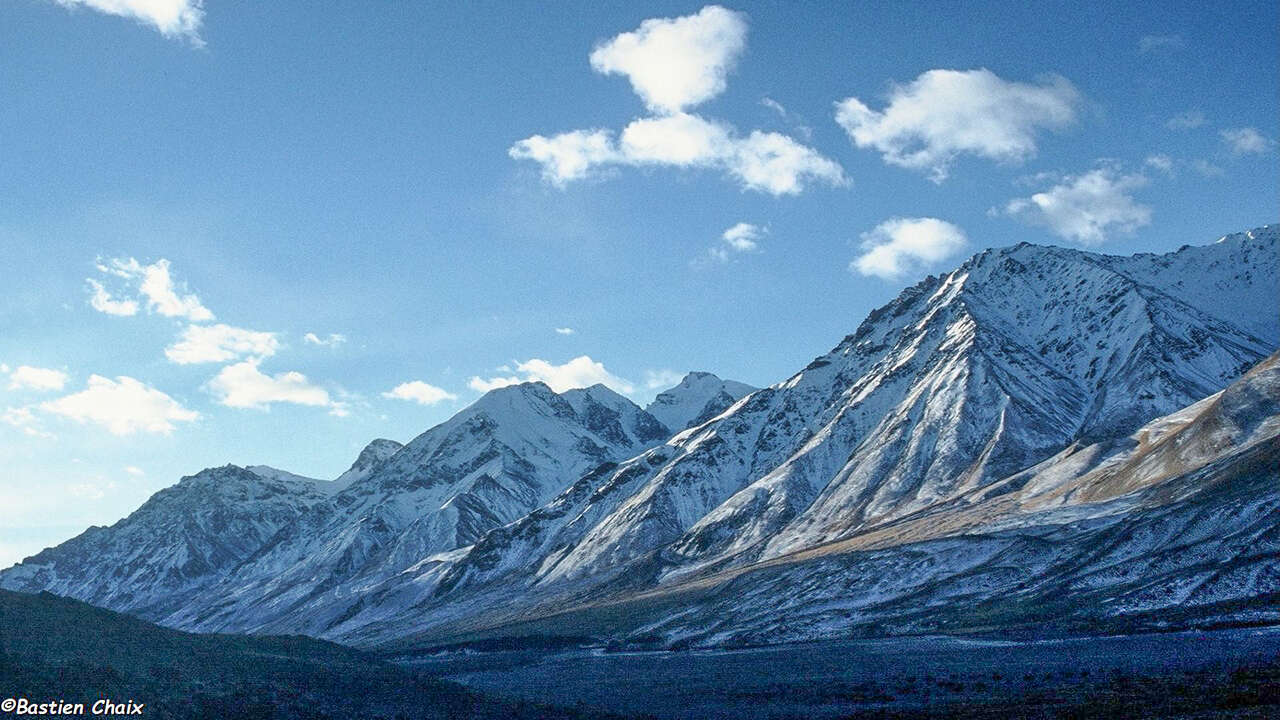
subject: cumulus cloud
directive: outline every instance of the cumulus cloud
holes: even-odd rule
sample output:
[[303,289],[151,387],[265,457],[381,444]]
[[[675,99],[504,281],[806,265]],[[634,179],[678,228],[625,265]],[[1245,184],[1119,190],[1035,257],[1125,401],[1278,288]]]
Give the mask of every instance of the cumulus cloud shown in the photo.
[[556,333],[562,335],[571,335],[575,333],[574,329],[570,327],[558,327],[554,329]]
[[608,130],[575,131],[548,138],[538,135],[518,142],[508,151],[512,158],[535,160],[541,164],[543,178],[559,187],[592,174],[594,170],[614,166],[720,169],[744,188],[777,196],[798,194],[814,181],[836,186],[848,185],[848,181],[839,164],[789,137],[775,132],[754,131],[741,138],[731,126],[686,112],[663,116],[640,118],[627,125],[616,143]]
[[442,388],[417,380],[403,383],[389,391],[382,393],[383,397],[411,401],[422,405],[429,406],[448,400],[456,400],[457,396],[448,392]]
[[693,15],[675,18],[656,18],[645,20],[637,30],[621,34],[597,46],[590,55],[591,68],[603,75],[618,74],[627,76],[634,90],[653,112],[676,113],[715,97],[725,90],[727,77],[745,47],[747,25],[745,15],[711,4]]
[[321,346],[336,347],[346,342],[347,340],[346,336],[338,333],[331,333],[324,337],[322,337],[312,332],[307,332],[303,338],[306,343]]
[[169,434],[178,422],[192,422],[200,418],[198,413],[185,407],[165,393],[131,377],[120,376],[114,380],[94,374],[90,376],[86,390],[39,405],[41,410],[83,423],[93,423],[104,427],[112,434],[124,436],[139,432]]
[[549,136],[537,134],[516,142],[507,150],[510,158],[538,162],[544,180],[560,188],[614,166],[718,169],[746,189],[778,195],[795,195],[816,181],[839,187],[848,184],[840,165],[786,135],[755,130],[743,136],[734,127],[686,111],[724,91],[727,75],[745,45],[746,17],[718,6],[708,6],[693,16],[647,20],[634,32],[624,33],[598,46],[590,55],[592,67],[603,74],[624,74],[653,115],[635,119],[616,134],[610,129],[580,129]]
[[618,155],[610,130],[577,130],[549,137],[535,135],[515,143],[508,151],[509,156],[518,160],[522,159],[533,160],[541,165],[544,180],[561,187],[571,181],[585,178],[592,169],[618,161]]
[[[143,265],[133,258],[123,259],[117,258],[97,264],[98,271],[128,280],[146,298],[148,309],[167,317],[181,318],[194,322],[202,322],[214,319],[213,313],[206,308],[195,294],[180,294],[171,275],[169,260],[161,259],[150,265]],[[113,301],[98,282],[88,280],[95,292],[91,304],[100,311],[120,315],[131,315],[137,311],[136,300]]]
[[1141,174],[1121,174],[1114,167],[1102,167],[1074,177],[1067,177],[1046,191],[1010,201],[1004,209],[1005,214],[1031,224],[1044,226],[1056,235],[1086,245],[1094,245],[1104,242],[1111,231],[1130,233],[1150,222],[1151,208],[1136,202],[1130,192],[1146,185],[1148,180]]
[[99,12],[133,19],[153,27],[167,37],[186,39],[198,47],[203,45],[199,32],[203,17],[203,0],[53,0],[66,8],[86,7]]
[[1166,123],[1167,127],[1174,130],[1184,130],[1197,128],[1203,126],[1207,121],[1205,115],[1200,110],[1188,110],[1171,117]]
[[132,316],[138,312],[138,303],[133,300],[115,300],[102,284],[92,279],[86,279],[93,292],[89,302],[92,308],[102,313],[119,316]]
[[593,360],[584,354],[560,365],[536,358],[517,364],[515,370],[519,375],[493,377],[489,378],[472,377],[468,384],[471,389],[483,392],[523,382],[542,381],[557,393],[571,389],[603,384],[620,393],[632,393],[635,389],[631,383],[607,371],[603,364]]
[[22,365],[14,369],[9,375],[9,389],[27,389],[49,391],[63,390],[68,378],[67,374],[59,370]]
[[862,234],[862,247],[865,252],[850,264],[850,270],[866,276],[875,276],[890,280],[899,278],[926,265],[938,262],[954,255],[967,245],[966,233],[954,224],[935,218],[891,218],[868,232]]
[[173,363],[186,364],[224,362],[247,356],[261,358],[274,355],[280,346],[275,333],[249,330],[219,323],[214,325],[188,325],[177,342],[165,349],[165,354]]
[[313,384],[301,373],[294,371],[268,375],[259,370],[259,359],[252,358],[225,367],[208,383],[208,387],[220,404],[230,407],[239,408],[268,409],[271,404],[288,403],[309,406],[328,407],[337,415],[345,414],[344,406],[331,400],[329,393],[323,388]]
[[1019,162],[1037,153],[1036,137],[1039,130],[1061,128],[1075,121],[1081,94],[1063,77],[1052,76],[1037,84],[1006,81],[985,69],[965,71],[935,69],[925,72],[909,84],[893,86],[886,109],[876,112],[854,96],[836,104],[836,119],[857,147],[878,150],[886,163],[927,172],[934,182],[943,182],[955,157],[964,153],[1000,162]]
[[1233,154],[1237,155],[1265,153],[1274,142],[1265,137],[1256,129],[1252,127],[1224,129],[1219,134]]
[[1148,53],[1160,50],[1174,50],[1184,48],[1185,42],[1182,36],[1177,34],[1168,34],[1166,35],[1145,35],[1139,39],[1138,47],[1140,53]]

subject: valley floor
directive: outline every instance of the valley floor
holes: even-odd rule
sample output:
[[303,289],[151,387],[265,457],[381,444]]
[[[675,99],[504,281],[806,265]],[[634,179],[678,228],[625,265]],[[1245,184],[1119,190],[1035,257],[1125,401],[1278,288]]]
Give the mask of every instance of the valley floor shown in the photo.
[[558,651],[452,652],[417,658],[411,664],[493,695],[663,718],[908,718],[931,717],[1006,718],[1105,718],[1128,717],[1195,718],[1280,717],[1280,627],[1023,642],[938,637],[839,641],[739,650],[610,653],[596,648]]

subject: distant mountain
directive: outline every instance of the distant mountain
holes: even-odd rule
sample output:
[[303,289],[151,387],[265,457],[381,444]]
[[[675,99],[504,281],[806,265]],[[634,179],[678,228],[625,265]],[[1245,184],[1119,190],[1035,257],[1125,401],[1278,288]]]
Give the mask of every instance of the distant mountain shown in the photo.
[[26,699],[33,703],[84,702],[87,714],[96,699],[109,699],[123,706],[128,698],[141,704],[143,717],[184,718],[275,718],[368,717],[425,720],[439,718],[592,718],[603,714],[491,699],[458,685],[327,642],[301,637],[241,637],[221,635],[195,635],[157,626],[138,619],[46,593],[24,594],[0,590],[0,697]]
[[[930,627],[909,611],[976,625],[984,602],[996,627],[1026,620],[1008,604],[1035,583],[1065,618],[1076,599],[1097,597],[1080,585],[1054,585],[1037,574],[1050,567],[1059,579],[1088,571],[1102,536],[1177,575],[1199,562],[1239,563],[1266,579],[1272,571],[1220,543],[1187,554],[1176,546],[1125,535],[1217,519],[1206,537],[1268,539],[1278,531],[1265,468],[1275,430],[1265,403],[1258,404],[1250,437],[1183,431],[1178,436],[1207,438],[1193,456],[1141,451],[1250,369],[1280,346],[1280,238],[1271,226],[1163,255],[1120,257],[1026,244],[981,252],[950,273],[925,279],[867,317],[854,333],[788,379],[758,391],[695,372],[643,410],[601,385],[558,395],[537,382],[497,390],[400,449],[386,448],[347,487],[304,502],[253,550],[205,575],[200,593],[178,593],[146,574],[118,581],[134,540],[111,541],[99,553],[61,546],[0,574],[0,586],[28,590],[56,587],[184,629],[303,633],[364,645],[444,641],[514,632],[596,628],[608,637],[708,644],[784,640],[883,630],[914,631]],[[1269,580],[1227,582],[1221,603],[1269,597]],[[1270,397],[1266,365],[1225,396]],[[801,622],[779,617],[782,607],[811,619]],[[1142,473],[1102,470],[1142,464]]]
[[722,380],[713,374],[704,372],[691,372],[683,378],[677,386],[658,395],[645,409],[675,433],[706,421],[725,411],[734,403],[757,389],[743,383],[729,380]]
[[[487,531],[518,518],[558,494],[566,482],[603,464],[630,457],[667,438],[673,431],[635,404],[602,385],[555,394],[543,383],[528,383],[491,391],[468,408],[404,446],[386,439],[371,442],[346,472],[333,481],[312,480],[264,466],[207,471],[156,496],[149,504],[111,528],[101,528],[46,552],[0,576],[0,586],[21,590],[49,589],[180,627],[196,629],[268,629],[274,622],[294,623],[306,617],[306,630],[315,635],[360,601],[364,590],[434,556],[468,545]],[[245,531],[219,521],[228,514],[268,518]],[[215,559],[167,571],[163,558],[186,564],[190,555],[215,555]],[[217,542],[225,532],[235,552],[200,553],[198,549]],[[254,486],[236,494],[231,481]],[[717,401],[713,394],[705,394],[702,407]],[[288,513],[276,511],[272,503],[289,507]],[[169,510],[154,513],[153,504]]]

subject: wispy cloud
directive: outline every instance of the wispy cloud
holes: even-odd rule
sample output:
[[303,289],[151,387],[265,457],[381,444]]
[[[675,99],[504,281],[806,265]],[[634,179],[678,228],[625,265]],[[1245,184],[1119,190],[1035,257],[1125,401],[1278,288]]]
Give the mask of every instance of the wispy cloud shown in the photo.
[[1028,223],[1045,227],[1058,236],[1085,245],[1095,245],[1104,242],[1112,232],[1130,233],[1150,223],[1152,209],[1135,201],[1130,192],[1146,185],[1149,181],[1141,174],[1121,174],[1118,169],[1109,166],[1096,169],[1077,176],[1070,176],[1047,190],[1027,197],[1011,200],[1002,212]]
[[937,263],[960,252],[967,244],[966,234],[957,226],[938,218],[891,218],[862,235],[863,254],[850,263],[850,270],[859,274],[893,280],[933,263]]
[[709,253],[712,258],[721,262],[728,262],[734,254],[756,252],[759,248],[759,240],[768,232],[766,228],[751,223],[739,222],[724,231],[721,236],[721,242],[709,249]]
[[39,405],[41,410],[80,422],[100,425],[113,434],[123,436],[138,432],[168,434],[175,428],[175,423],[192,422],[200,418],[198,413],[183,406],[167,394],[132,377],[120,376],[114,380],[94,374],[90,376],[85,390]]
[[346,336],[338,333],[330,333],[326,336],[322,337],[313,332],[308,332],[303,337],[305,343],[333,348],[343,344],[347,341]]
[[152,27],[167,37],[185,39],[197,47],[205,45],[199,34],[204,15],[203,0],[52,0],[58,4],[68,8],[84,7],[106,14],[130,18]]
[[556,333],[562,335],[573,335],[576,331],[570,327],[558,327],[554,329]]
[[895,85],[890,92],[888,106],[882,111],[874,111],[854,96],[836,103],[836,119],[857,147],[878,150],[886,163],[926,172],[934,182],[944,181],[956,156],[968,154],[1000,162],[1021,162],[1037,153],[1036,136],[1041,129],[1059,129],[1074,122],[1081,95],[1064,77],[1052,76],[1037,84],[1006,81],[985,69],[963,71],[937,69],[925,72],[907,85]]
[[[171,273],[169,261],[164,258],[146,266],[133,258],[117,258],[97,263],[98,272],[124,279],[130,287],[146,298],[148,309],[166,317],[182,318],[194,322],[213,321],[214,315],[201,302],[195,294],[179,292]],[[114,300],[96,280],[88,279],[89,283],[94,292],[90,305],[101,312],[117,315],[131,315],[137,313],[137,301],[132,299]]]
[[1159,171],[1164,174],[1172,176],[1174,173],[1175,161],[1169,156],[1165,154],[1152,154],[1147,157],[1144,162],[1145,165]]
[[1177,114],[1170,118],[1166,123],[1167,127],[1174,130],[1185,130],[1197,128],[1206,124],[1207,120],[1203,112],[1196,110],[1188,110]]
[[660,369],[658,370],[646,370],[644,374],[644,384],[647,389],[651,390],[671,388],[680,383],[684,376],[682,373],[669,369]]
[[472,377],[468,384],[471,389],[483,392],[523,382],[540,381],[546,384],[556,393],[575,388],[587,387],[597,384],[603,384],[620,393],[629,394],[635,391],[633,384],[609,372],[602,363],[593,360],[588,356],[582,355],[559,365],[537,358],[517,363],[514,375],[485,378]]
[[1138,42],[1138,48],[1139,52],[1144,54],[1162,50],[1176,50],[1185,47],[1185,41],[1181,35],[1177,34],[1165,34],[1163,35],[1146,35],[1140,38]]
[[1263,136],[1256,128],[1250,127],[1223,129],[1219,134],[1232,153],[1236,155],[1255,154],[1261,154],[1270,149],[1274,141]]
[[415,380],[403,383],[389,391],[382,393],[383,397],[411,401],[425,406],[429,406],[445,401],[457,400],[457,396],[441,388],[422,381]]

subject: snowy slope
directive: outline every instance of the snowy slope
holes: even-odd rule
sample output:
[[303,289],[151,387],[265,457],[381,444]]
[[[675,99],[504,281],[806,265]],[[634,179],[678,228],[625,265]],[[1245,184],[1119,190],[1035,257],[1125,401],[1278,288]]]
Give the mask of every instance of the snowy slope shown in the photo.
[[701,372],[691,372],[685,376],[677,386],[661,393],[644,409],[673,431],[683,430],[706,421],[720,414],[738,400],[757,389],[743,383],[721,379],[711,373]]
[[204,590],[257,551],[282,528],[313,507],[326,502],[328,495],[321,481],[294,480],[230,465],[203,471],[153,495],[141,508],[109,527],[96,526],[57,547],[47,549],[0,574],[0,588],[31,592],[46,590],[103,606],[144,615],[149,614],[155,605],[172,606],[200,600]]
[[469,545],[485,532],[516,519],[555,496],[567,482],[604,463],[628,457],[668,436],[666,427],[626,398],[600,385],[557,395],[542,383],[527,383],[491,391],[471,406],[384,458],[369,472],[280,531],[267,548],[242,564],[213,590],[221,596],[217,603],[180,605],[156,618],[170,625],[206,630],[302,631],[317,635],[363,606],[367,592],[428,557]]

